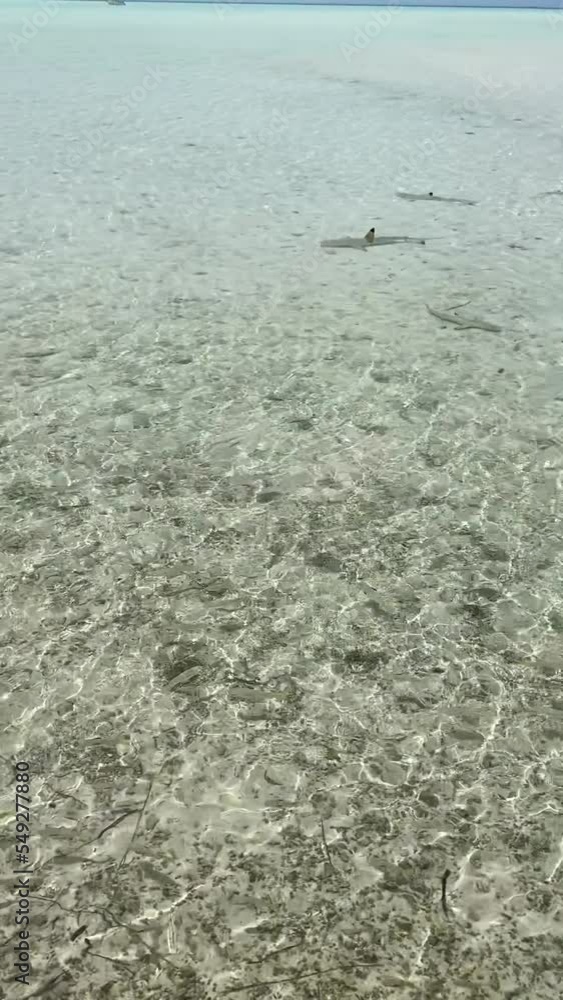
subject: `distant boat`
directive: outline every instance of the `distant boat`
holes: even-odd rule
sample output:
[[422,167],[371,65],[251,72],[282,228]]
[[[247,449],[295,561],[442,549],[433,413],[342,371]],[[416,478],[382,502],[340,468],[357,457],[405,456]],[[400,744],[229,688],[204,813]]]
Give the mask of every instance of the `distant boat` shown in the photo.
[[125,5],[126,1],[127,0],[107,0],[108,5]]

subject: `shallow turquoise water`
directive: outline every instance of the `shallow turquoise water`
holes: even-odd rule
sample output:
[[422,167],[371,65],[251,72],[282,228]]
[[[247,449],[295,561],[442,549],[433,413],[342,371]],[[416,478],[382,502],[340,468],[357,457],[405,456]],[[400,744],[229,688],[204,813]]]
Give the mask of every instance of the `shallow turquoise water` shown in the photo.
[[[0,567],[4,600],[1,722],[3,754],[29,757],[36,778],[37,917],[35,988],[60,969],[67,995],[174,999],[274,979],[274,995],[339,997],[346,987],[373,997],[506,998],[519,984],[528,1000],[555,996],[560,975],[562,639],[561,410],[563,404],[561,96],[561,27],[547,12],[398,11],[126,5],[66,3],[23,42],[37,6],[0,5],[2,87],[0,173]],[[321,239],[361,235],[373,224],[380,235],[419,235],[427,243],[325,252]],[[65,944],[83,911],[98,959]],[[466,301],[458,312],[478,325],[456,327],[429,314]],[[397,190],[472,200],[476,205],[400,199]],[[450,868],[451,921],[440,911],[440,877]]]

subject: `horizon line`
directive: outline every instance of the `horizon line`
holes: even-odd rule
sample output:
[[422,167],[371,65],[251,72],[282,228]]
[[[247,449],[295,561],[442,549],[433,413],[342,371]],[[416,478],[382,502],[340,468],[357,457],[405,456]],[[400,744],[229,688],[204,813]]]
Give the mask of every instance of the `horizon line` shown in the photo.
[[[368,0],[350,3],[345,0],[126,0],[125,5],[135,3],[158,3],[233,6],[271,6],[322,7],[395,7],[445,9],[451,10],[462,9],[528,11],[547,10],[560,10],[563,17],[563,0],[549,4],[521,4],[465,2],[461,3],[437,3],[433,0],[401,0],[397,2],[381,0]],[[91,2],[108,3],[108,0],[63,0],[63,2]]]
[[[401,0],[397,2],[381,0],[370,0],[349,3],[344,0],[126,0],[125,5],[135,3],[153,3],[186,4],[220,6],[266,6],[327,7],[365,8],[370,7],[421,8],[441,10],[471,9],[480,10],[500,10],[523,11],[560,10],[563,16],[563,0],[549,4],[540,4],[484,3],[472,2],[454,3],[437,3],[433,0]],[[63,2],[98,2],[107,4],[109,0],[63,0]]]

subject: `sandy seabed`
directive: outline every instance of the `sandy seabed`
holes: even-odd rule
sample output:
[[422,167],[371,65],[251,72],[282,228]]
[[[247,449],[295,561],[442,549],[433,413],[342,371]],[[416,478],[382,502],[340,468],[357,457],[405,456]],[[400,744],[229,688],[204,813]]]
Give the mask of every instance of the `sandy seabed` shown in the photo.
[[[368,12],[82,6],[70,3],[18,52],[6,46],[0,177],[0,567],[3,601],[0,687],[5,974],[0,996],[93,1000],[201,1000],[213,997],[413,1000],[554,1000],[563,976],[563,648],[562,531],[563,295],[559,27],[543,13],[397,11],[372,44],[345,58],[342,51],[371,16]],[[31,768],[31,988],[13,982],[15,830],[12,766],[19,759]],[[326,251],[321,239],[363,234],[373,224],[379,234],[420,236],[426,244]],[[496,324],[500,332],[457,328],[428,313],[466,301],[460,313]],[[400,199],[397,190],[475,200],[475,206]],[[6,6],[0,24],[17,31],[21,10]]]

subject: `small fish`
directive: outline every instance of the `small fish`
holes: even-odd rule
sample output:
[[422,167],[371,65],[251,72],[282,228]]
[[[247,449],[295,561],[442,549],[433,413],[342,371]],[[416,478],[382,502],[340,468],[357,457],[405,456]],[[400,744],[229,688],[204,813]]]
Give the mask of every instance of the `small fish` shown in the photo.
[[396,193],[399,198],[410,201],[426,201],[430,200],[435,201],[475,206],[476,205],[476,201],[461,198],[437,196],[430,192],[427,194],[416,194],[398,191]]

